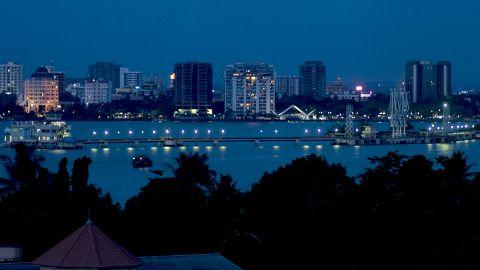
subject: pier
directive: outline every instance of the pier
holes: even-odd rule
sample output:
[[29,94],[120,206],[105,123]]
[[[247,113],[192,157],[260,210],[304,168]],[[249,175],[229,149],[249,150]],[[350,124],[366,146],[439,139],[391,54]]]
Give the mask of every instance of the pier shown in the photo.
[[302,142],[327,142],[331,143],[335,140],[330,136],[324,135],[326,136],[315,136],[293,137],[223,137],[201,138],[128,138],[114,139],[116,138],[108,139],[91,139],[77,140],[77,144],[82,146],[89,145],[104,147],[113,144],[125,144],[135,146],[139,144],[158,144],[164,146],[182,146],[187,143],[210,143],[214,145],[217,145],[221,143],[251,143],[257,145],[261,144],[263,142],[291,142],[295,144],[299,144]]

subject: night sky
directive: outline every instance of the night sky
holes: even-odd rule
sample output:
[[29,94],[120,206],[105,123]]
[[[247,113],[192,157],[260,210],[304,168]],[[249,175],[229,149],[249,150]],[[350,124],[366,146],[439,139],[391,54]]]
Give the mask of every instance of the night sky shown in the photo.
[[465,0],[319,0],[315,1],[247,0],[243,1],[185,0],[156,1],[136,0],[0,0],[0,13],[1,36],[0,43],[0,61],[12,60],[24,64],[25,73],[29,75],[36,66],[49,64],[52,58],[57,69],[65,71],[69,77],[82,77],[86,75],[88,65],[98,60],[110,60],[147,74],[158,73],[164,76],[171,71],[173,62],[194,60],[214,63],[216,82],[220,80],[225,64],[243,61],[265,61],[275,65],[278,74],[296,74],[300,63],[306,60],[322,60],[326,63],[329,81],[338,75],[350,81],[367,80],[396,81],[403,79],[404,62],[411,59],[442,60],[451,60],[454,66],[454,83],[478,81],[480,56],[480,1]]

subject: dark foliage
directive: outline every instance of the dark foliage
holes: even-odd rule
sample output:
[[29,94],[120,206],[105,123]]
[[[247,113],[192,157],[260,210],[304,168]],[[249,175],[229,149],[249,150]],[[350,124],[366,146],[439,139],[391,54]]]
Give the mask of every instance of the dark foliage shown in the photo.
[[41,166],[43,159],[26,146],[17,146],[15,158],[1,157],[10,179],[0,179],[0,232],[0,242],[23,245],[28,260],[34,258],[86,221],[87,209],[92,209],[92,220],[128,249],[139,255],[153,255],[201,252],[220,252],[246,269],[477,269],[480,265],[480,176],[472,171],[464,155],[458,152],[449,157],[438,157],[435,161],[419,155],[410,157],[391,152],[384,156],[370,158],[371,164],[358,178],[349,177],[341,164],[329,164],[325,158],[313,155],[297,159],[271,173],[265,173],[249,192],[241,193],[230,176],[218,175],[208,166],[208,158],[203,154],[181,154],[172,167],[173,177],[163,176],[163,171],[152,170],[155,175],[139,194],[128,201],[123,210],[112,202],[110,197],[88,183],[90,159],[86,157],[75,160],[70,175],[66,158],[60,161],[57,173],[51,173]]
[[[119,205],[113,203],[109,195],[103,195],[99,189],[88,184],[88,166],[92,160],[85,157],[74,162],[72,178],[70,179],[67,167],[67,159],[62,159],[57,173],[51,173],[41,165],[43,158],[34,154],[33,150],[24,145],[17,145],[15,149],[16,153],[14,160],[2,155],[1,159],[10,176],[7,192],[4,192],[0,200],[0,232],[0,243],[16,244],[22,246],[25,260],[32,260],[84,223],[87,219],[88,210],[91,209],[92,217],[99,226],[114,233],[121,213]],[[71,188],[74,181],[83,183],[81,192]]]

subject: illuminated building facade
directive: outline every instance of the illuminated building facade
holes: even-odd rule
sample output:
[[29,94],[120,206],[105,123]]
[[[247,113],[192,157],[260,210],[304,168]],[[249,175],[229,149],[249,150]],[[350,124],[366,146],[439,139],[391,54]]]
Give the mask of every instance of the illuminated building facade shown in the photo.
[[59,93],[61,97],[62,95],[62,93],[64,93],[66,87],[65,82],[65,72],[63,72],[55,70],[53,66],[45,66],[49,73],[53,74],[58,83]]
[[234,118],[253,118],[261,116],[269,116],[275,112],[275,70],[273,65],[269,65],[265,63],[235,63],[237,64],[227,66],[224,73],[225,87],[225,113],[227,117]]
[[32,74],[31,78],[24,82],[24,94],[25,110],[28,112],[32,111],[35,112],[47,112],[55,110],[60,108],[59,103],[59,94],[58,81],[54,74],[50,73],[45,67],[39,67],[34,74]]

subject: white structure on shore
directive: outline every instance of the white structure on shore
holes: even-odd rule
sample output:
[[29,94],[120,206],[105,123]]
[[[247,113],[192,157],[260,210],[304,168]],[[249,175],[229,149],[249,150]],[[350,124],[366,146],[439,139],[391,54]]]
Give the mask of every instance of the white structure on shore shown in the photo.
[[402,138],[406,136],[407,116],[409,109],[408,94],[403,87],[399,89],[392,89],[390,92],[390,114],[389,118],[391,123],[392,131],[392,138]]
[[233,118],[251,118],[271,115],[275,113],[275,70],[273,65],[269,65],[265,63],[235,63],[237,64],[227,66],[224,73],[225,85],[225,112],[228,117]]

